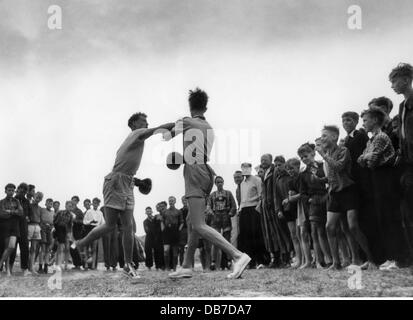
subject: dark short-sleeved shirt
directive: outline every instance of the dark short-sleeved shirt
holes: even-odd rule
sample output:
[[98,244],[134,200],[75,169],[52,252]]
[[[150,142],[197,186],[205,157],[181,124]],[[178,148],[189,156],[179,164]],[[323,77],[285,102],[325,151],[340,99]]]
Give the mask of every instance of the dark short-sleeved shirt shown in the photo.
[[182,222],[182,215],[181,211],[175,208],[168,208],[165,212],[162,218],[163,218],[163,220],[165,227],[179,227],[179,226]]
[[31,215],[31,206],[29,201],[26,197],[17,195],[15,197],[20,203],[23,209],[23,216],[22,218],[26,219],[26,217],[30,217]]

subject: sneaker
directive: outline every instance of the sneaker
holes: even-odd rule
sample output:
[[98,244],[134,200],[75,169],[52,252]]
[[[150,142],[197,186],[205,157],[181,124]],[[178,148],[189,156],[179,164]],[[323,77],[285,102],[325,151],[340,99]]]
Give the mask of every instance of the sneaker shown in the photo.
[[256,268],[257,270],[265,268],[264,267],[264,265],[263,264],[259,264]]
[[24,277],[32,275],[32,272],[27,269],[25,269],[23,273],[23,275]]
[[381,270],[383,269],[381,268],[386,268],[393,263],[391,262],[393,261],[388,260],[387,261],[380,265],[379,268]]
[[123,274],[127,276],[129,278],[133,280],[136,280],[141,278],[140,276],[133,267],[127,266],[126,265],[123,269]]
[[191,278],[192,276],[192,269],[188,268],[179,268],[178,270],[169,274],[168,273],[168,277],[173,279],[186,278]]
[[76,241],[72,242],[72,244],[70,246],[70,248],[74,250],[77,249],[77,241]]
[[245,269],[248,265],[250,263],[251,259],[248,255],[244,253],[233,265],[233,272],[226,276],[230,279],[235,279],[240,278]]
[[376,270],[378,269],[376,265],[373,263],[368,261],[366,262],[359,267],[363,270]]
[[400,269],[397,265],[395,261],[391,261],[387,266],[382,268],[380,265],[380,270],[385,271],[397,270]]

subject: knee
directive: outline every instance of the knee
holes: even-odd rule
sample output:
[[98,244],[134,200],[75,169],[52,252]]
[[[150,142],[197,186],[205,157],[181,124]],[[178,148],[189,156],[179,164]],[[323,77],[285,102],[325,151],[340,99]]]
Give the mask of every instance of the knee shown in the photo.
[[331,223],[327,222],[326,226],[326,230],[328,235],[335,235],[336,233],[336,229],[337,231],[336,225]]

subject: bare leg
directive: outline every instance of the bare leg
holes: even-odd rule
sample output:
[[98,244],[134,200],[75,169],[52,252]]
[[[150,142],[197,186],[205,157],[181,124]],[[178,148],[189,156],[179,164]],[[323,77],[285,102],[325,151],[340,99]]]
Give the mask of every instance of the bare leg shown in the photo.
[[[134,240],[133,225],[133,210],[127,210],[122,214],[120,216],[121,222],[123,230],[122,239],[124,254],[125,265],[129,265],[132,264]],[[93,232],[96,228],[91,231]]]
[[304,263],[300,268],[300,269],[309,268],[311,267],[311,263],[312,257],[311,259],[310,242],[310,237],[308,224],[305,223],[304,225],[300,227],[301,236],[304,255]]
[[338,269],[340,266],[340,261],[338,251],[338,247],[337,234],[336,236],[337,229],[339,222],[340,217],[340,213],[331,212],[327,212],[327,220],[326,227],[328,239],[332,255],[333,263],[331,267],[329,268],[334,269]]
[[343,217],[341,225],[342,226],[342,230],[346,239],[349,248],[351,253],[351,257],[352,263],[357,265],[361,264],[361,261],[359,253],[359,247],[357,242],[354,236],[351,232],[349,228],[348,219],[345,217]]
[[315,256],[316,264],[317,268],[322,268],[322,263],[324,262],[324,258],[319,241],[317,228],[318,226],[318,222],[312,221],[311,224],[311,235],[313,242]]
[[170,264],[171,266],[170,259],[170,253],[171,249],[169,244],[166,244],[163,246],[164,250],[164,258],[165,266],[167,271],[170,271]]
[[292,222],[288,222],[288,226],[293,244],[296,255],[297,261],[293,266],[295,268],[301,265],[302,257],[302,255],[300,243],[297,235],[297,231],[296,222],[294,221]]
[[332,263],[332,260],[330,248],[328,244],[328,241],[325,228],[325,225],[321,223],[318,223],[317,226],[317,232],[320,245],[323,255],[324,255],[325,263],[330,264],[328,263]]
[[361,230],[358,223],[357,211],[355,210],[351,210],[347,212],[347,218],[351,234],[352,234],[357,242],[365,253],[369,262],[373,263],[373,257],[369,248],[367,239],[364,234]]

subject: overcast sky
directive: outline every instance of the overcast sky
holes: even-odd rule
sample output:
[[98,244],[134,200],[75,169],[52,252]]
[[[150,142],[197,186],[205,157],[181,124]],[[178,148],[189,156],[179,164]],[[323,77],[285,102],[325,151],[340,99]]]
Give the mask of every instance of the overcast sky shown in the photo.
[[[361,112],[371,98],[383,95],[390,97],[396,105],[402,100],[391,91],[387,77],[390,70],[400,61],[413,63],[413,48],[411,44],[413,3],[409,0],[334,1],[326,0],[228,0],[224,1],[190,0],[103,0],[39,1],[2,0],[0,4],[0,150],[0,183],[32,183],[47,196],[63,202],[76,194],[82,198],[102,197],[103,178],[112,168],[116,151],[129,132],[126,122],[132,113],[140,111],[147,113],[150,126],[172,121],[188,114],[187,91],[198,86],[207,91],[210,97],[207,118],[218,133],[213,158],[213,167],[217,173],[224,176],[227,188],[234,191],[232,175],[242,161],[251,161],[256,166],[262,153],[281,154],[288,158],[294,156],[299,145],[318,136],[323,124],[340,124],[342,112],[350,110]],[[143,196],[136,192],[135,216],[140,236],[143,232],[144,208],[173,195],[180,198],[183,193],[182,169],[170,172],[164,164],[167,151],[181,148],[180,143],[164,142],[158,136],[148,140],[138,177],[152,177],[154,185],[151,195]],[[47,25],[49,5],[60,5],[63,12],[63,29],[51,31]],[[348,7],[354,4],[360,5],[362,12],[362,30],[348,30]]]

